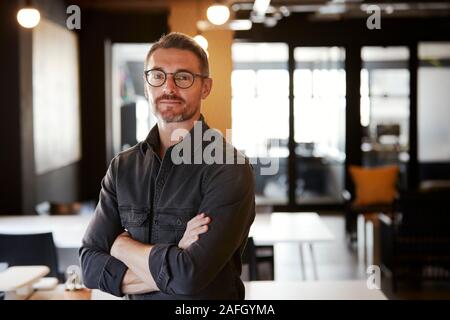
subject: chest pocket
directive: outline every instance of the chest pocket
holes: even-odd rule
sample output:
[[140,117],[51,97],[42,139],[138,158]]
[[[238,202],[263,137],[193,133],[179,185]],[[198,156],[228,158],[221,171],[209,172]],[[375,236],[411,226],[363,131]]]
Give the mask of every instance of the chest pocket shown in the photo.
[[145,243],[149,243],[149,226],[150,208],[141,208],[133,207],[123,206],[119,207],[120,217],[122,225],[130,234],[132,238],[140,242]]
[[166,208],[157,210],[157,215],[155,220],[155,224],[157,227],[156,237],[155,242],[160,243],[165,243],[178,244],[182,237],[186,229],[188,221],[192,219],[196,214],[197,212],[194,208],[190,209]]

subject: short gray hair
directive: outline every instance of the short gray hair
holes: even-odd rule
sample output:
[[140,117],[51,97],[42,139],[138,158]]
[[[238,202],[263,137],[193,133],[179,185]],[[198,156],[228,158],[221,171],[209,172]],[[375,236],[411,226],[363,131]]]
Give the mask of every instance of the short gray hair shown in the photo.
[[190,51],[196,55],[199,60],[202,75],[209,77],[209,64],[207,55],[205,51],[194,39],[187,35],[182,33],[176,32],[171,32],[170,34],[164,35],[154,44],[152,46],[147,54],[145,62],[145,68],[147,68],[148,61],[152,54],[158,49],[167,49],[172,48]]

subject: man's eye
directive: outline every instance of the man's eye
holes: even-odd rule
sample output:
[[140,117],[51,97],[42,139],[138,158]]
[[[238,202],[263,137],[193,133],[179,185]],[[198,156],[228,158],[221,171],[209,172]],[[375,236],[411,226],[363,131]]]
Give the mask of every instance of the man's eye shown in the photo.
[[164,78],[163,74],[159,73],[154,74],[152,75],[153,79],[158,80],[160,80]]
[[188,74],[177,74],[176,77],[176,79],[182,81],[186,81],[190,79],[192,77]]

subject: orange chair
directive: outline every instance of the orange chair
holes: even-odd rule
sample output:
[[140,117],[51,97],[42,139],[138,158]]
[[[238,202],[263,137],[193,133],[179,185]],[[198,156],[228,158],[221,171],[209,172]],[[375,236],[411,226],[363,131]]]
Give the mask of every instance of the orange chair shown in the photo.
[[355,188],[355,193],[353,197],[347,194],[344,198],[346,199],[345,219],[347,236],[351,244],[357,240],[357,232],[356,228],[357,218],[359,214],[363,214],[365,218],[377,223],[377,214],[382,213],[389,215],[393,213],[395,206],[395,201],[397,197],[397,185],[399,173],[399,167],[395,165],[390,166],[376,167],[367,168],[358,166],[350,166],[349,169]]

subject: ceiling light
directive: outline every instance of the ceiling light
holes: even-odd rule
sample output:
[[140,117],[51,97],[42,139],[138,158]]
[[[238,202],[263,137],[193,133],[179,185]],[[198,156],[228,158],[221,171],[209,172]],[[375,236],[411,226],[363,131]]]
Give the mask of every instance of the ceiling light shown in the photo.
[[255,0],[253,7],[253,11],[257,13],[259,15],[264,15],[266,12],[269,6],[270,2],[270,0]]
[[29,6],[26,7],[21,9],[20,9],[17,14],[17,20],[22,27],[27,28],[34,28],[39,23],[40,19],[40,14],[38,10]]
[[207,9],[207,17],[210,22],[216,25],[221,25],[228,21],[228,20],[230,16],[230,12],[227,6],[218,4],[214,4]]
[[246,19],[240,19],[236,20],[233,20],[229,22],[229,26],[231,30],[237,31],[242,30],[250,30],[252,27],[252,23],[250,20]]
[[252,21],[245,19],[239,19],[235,20],[230,20],[226,23],[220,26],[214,25],[208,21],[206,20],[202,20],[197,22],[197,26],[198,30],[202,31],[217,30],[232,30],[236,31],[243,30],[250,30],[252,27]]
[[390,5],[386,6],[385,10],[387,14],[392,14],[394,11],[394,7]]

